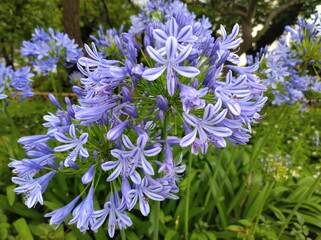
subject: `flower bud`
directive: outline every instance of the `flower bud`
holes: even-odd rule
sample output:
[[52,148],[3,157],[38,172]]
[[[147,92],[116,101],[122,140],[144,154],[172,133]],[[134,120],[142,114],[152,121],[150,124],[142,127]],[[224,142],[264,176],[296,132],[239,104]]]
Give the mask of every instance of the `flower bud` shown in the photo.
[[162,96],[163,95],[158,95],[156,98],[156,103],[160,110],[165,111],[169,110],[168,109],[168,103],[167,99]]
[[125,121],[119,124],[113,128],[109,130],[107,134],[107,138],[109,141],[113,141],[117,139],[122,133],[126,126],[127,127],[129,123],[129,120],[125,120]]
[[48,94],[48,96],[51,102],[58,108],[62,110],[63,109],[54,95],[50,94]]
[[92,165],[86,172],[82,177],[81,179],[83,184],[89,184],[93,179],[94,175],[95,165]]

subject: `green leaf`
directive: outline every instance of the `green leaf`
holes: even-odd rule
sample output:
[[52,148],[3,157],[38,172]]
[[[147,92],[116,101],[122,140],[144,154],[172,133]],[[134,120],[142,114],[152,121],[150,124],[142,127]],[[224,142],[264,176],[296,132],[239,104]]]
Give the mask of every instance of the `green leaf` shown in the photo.
[[171,230],[169,230],[166,232],[164,240],[173,240],[178,239],[178,232],[175,231],[170,229]]
[[8,230],[5,228],[0,228],[0,240],[6,240],[8,236]]
[[191,235],[191,240],[208,240],[206,236],[207,235],[202,234],[204,233],[199,233],[193,232],[192,237]]
[[15,199],[16,195],[17,194],[13,191],[16,186],[17,185],[9,185],[11,186],[7,186],[6,189],[6,193],[9,205],[12,206],[13,206]]
[[65,239],[66,240],[77,240],[77,236],[72,232],[68,232],[70,233],[66,234]]
[[17,201],[16,200],[12,207],[9,205],[7,197],[4,195],[0,194],[0,199],[1,207],[9,211],[17,214],[24,217],[29,217],[34,219],[37,218],[42,218],[42,214],[41,214],[37,211],[34,209],[29,209],[23,204]]
[[304,225],[305,221],[302,215],[303,214],[301,214],[298,212],[296,212],[297,219],[300,225]]
[[32,235],[28,225],[25,219],[23,218],[21,218],[13,222],[13,227],[14,226],[19,235],[22,240],[32,240],[34,239]]
[[212,232],[207,231],[205,232],[204,232],[207,236],[209,240],[216,240],[217,239],[215,234]]
[[240,232],[244,230],[244,227],[236,225],[231,225],[226,228],[229,230],[235,232]]

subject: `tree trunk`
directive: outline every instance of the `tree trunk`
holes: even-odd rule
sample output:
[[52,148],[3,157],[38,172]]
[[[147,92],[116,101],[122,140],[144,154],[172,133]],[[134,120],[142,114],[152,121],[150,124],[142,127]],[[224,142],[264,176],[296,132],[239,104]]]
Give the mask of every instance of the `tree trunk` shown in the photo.
[[243,41],[240,46],[240,51],[237,53],[240,55],[245,52],[252,47],[253,41],[252,33],[253,29],[250,22],[244,21],[243,20],[242,27],[242,37]]
[[80,4],[79,0],[63,0],[63,14],[64,30],[69,36],[71,38],[75,39],[75,42],[81,47],[83,47],[83,42],[81,37],[80,22]]

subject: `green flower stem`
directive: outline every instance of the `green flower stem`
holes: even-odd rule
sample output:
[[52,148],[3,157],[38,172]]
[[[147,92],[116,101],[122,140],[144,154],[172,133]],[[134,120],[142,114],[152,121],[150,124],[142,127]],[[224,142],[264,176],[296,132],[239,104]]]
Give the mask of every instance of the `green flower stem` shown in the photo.
[[154,225],[153,234],[153,240],[158,240],[159,234],[159,217],[160,205],[160,201],[155,201],[153,205],[153,213],[152,217],[153,216],[152,220],[154,224],[153,227]]
[[56,84],[54,75],[51,71],[49,76],[52,84],[52,86],[54,91],[55,97],[58,97],[58,93]]
[[185,240],[188,240],[189,238],[189,211],[190,205],[189,207],[190,201],[190,195],[191,179],[191,175],[192,161],[194,156],[190,151],[189,155],[190,154],[188,163],[187,176],[187,180],[186,193],[185,214],[184,224]]
[[299,201],[291,212],[288,216],[285,222],[282,227],[282,228],[278,236],[278,240],[279,238],[280,240],[283,233],[287,227],[294,215],[301,206],[304,201],[312,196],[312,195],[319,185],[320,183],[321,177],[321,173],[315,180],[314,182],[308,190],[304,195],[304,197]]
[[[158,240],[159,234],[159,217],[160,207],[160,203],[159,201],[155,201],[153,205],[153,213],[152,217],[153,227],[153,240]],[[167,140],[167,129],[169,120],[168,113],[166,113],[164,119],[164,123],[162,131],[161,139],[163,140]],[[164,148],[158,158],[159,161],[164,161],[164,157],[165,155]]]
[[120,230],[121,240],[126,240],[126,234],[124,229],[122,229]]

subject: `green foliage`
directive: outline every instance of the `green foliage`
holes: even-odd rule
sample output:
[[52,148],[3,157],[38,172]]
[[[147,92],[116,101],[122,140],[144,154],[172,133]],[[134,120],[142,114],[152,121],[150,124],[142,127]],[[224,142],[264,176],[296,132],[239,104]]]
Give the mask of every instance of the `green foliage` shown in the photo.
[[12,65],[14,60],[19,58],[21,59],[19,50],[23,40],[30,39],[32,33],[35,27],[52,27],[61,30],[62,22],[61,12],[58,4],[60,0],[49,0],[51,1],[43,0],[1,0],[0,5],[0,55],[4,57],[7,65]]

